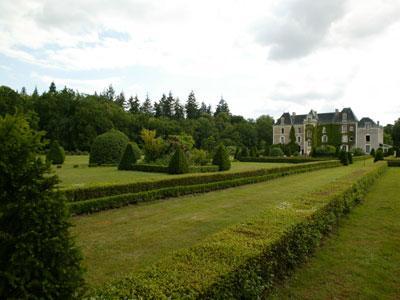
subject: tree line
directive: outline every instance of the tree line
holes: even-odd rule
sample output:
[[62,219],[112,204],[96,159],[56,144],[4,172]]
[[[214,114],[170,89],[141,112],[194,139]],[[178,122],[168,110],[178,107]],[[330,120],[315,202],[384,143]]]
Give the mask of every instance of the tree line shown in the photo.
[[227,103],[222,97],[213,111],[211,106],[197,100],[194,91],[190,92],[186,100],[182,102],[170,92],[162,95],[159,100],[152,101],[148,96],[142,101],[136,96],[126,97],[123,92],[117,94],[111,85],[101,93],[83,94],[66,87],[58,91],[55,84],[51,83],[49,89],[41,94],[35,89],[32,94],[28,94],[24,88],[17,92],[6,86],[0,86],[0,115],[22,113],[26,116],[32,128],[45,132],[45,137],[50,140],[56,140],[68,151],[90,151],[90,147],[96,136],[113,128],[122,131],[132,140],[141,143],[140,134],[143,128],[157,131],[157,136],[167,138],[171,135],[187,134],[193,137],[196,148],[212,151],[220,143],[229,146],[251,147],[265,148],[272,144],[272,128],[274,121],[272,117],[267,115],[261,116],[255,120],[232,114]]

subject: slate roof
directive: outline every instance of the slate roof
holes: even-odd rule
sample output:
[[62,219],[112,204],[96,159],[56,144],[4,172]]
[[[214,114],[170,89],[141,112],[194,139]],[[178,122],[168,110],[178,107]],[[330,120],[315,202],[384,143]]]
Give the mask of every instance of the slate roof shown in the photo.
[[[318,123],[323,124],[342,123],[343,112],[347,114],[347,122],[358,122],[358,120],[351,108],[345,108],[339,112],[321,113],[317,114]],[[276,120],[275,125],[281,125],[281,118],[284,118],[284,125],[298,125],[303,124],[303,121],[307,118],[308,114],[298,115],[291,115],[286,111],[280,118]],[[313,111],[309,112],[312,113]]]
[[377,126],[377,124],[371,119],[367,117],[365,117],[361,119],[358,123],[358,127],[365,127],[365,123],[369,122],[372,126],[373,127]]

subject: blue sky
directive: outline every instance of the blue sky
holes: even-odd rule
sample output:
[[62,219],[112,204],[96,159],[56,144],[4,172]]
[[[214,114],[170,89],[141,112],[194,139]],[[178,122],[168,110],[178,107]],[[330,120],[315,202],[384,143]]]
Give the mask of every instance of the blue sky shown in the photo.
[[64,86],[87,93],[100,92],[110,84],[128,96],[137,94],[141,100],[148,93],[153,101],[170,91],[184,101],[192,89],[199,100],[215,105],[222,96],[227,100],[233,113],[255,118],[262,114],[270,114],[276,118],[284,111],[305,113],[312,109],[322,112],[332,111],[336,108],[352,107],[359,118],[369,116],[384,123],[392,122],[400,116],[400,59],[400,2],[396,0],[280,0],[260,1],[229,0],[190,2],[183,0],[160,1],[152,0],[84,0],[67,0],[60,2],[47,0],[0,1],[0,84],[19,89],[24,86],[31,92],[36,85],[43,92],[53,80],[59,88]]

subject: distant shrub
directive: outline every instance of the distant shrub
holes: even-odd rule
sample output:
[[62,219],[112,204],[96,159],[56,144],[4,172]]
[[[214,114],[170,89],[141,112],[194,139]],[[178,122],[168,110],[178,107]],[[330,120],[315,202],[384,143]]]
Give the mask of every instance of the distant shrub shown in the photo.
[[335,147],[331,145],[323,145],[325,146],[320,146],[315,148],[313,152],[313,156],[316,157],[334,157],[336,154],[336,147]]
[[346,166],[349,164],[349,160],[347,151],[343,150],[341,150],[339,156],[339,158],[342,164]]
[[225,147],[221,144],[222,145],[218,146],[212,162],[213,165],[215,165],[219,166],[219,170],[221,171],[228,170],[231,168],[231,164],[230,160],[229,155]]
[[383,150],[380,148],[379,147],[375,154],[374,162],[380,161],[385,159],[384,158]]
[[284,154],[281,148],[277,147],[274,147],[270,148],[270,150],[269,155],[275,157],[282,157]]
[[392,147],[388,149],[387,154],[389,156],[393,156],[394,154],[394,148]]
[[375,151],[376,152],[374,148],[372,148],[371,152],[370,150],[370,155],[374,157],[375,157],[375,153],[376,155]]
[[255,146],[251,148],[250,152],[250,156],[253,157],[258,157],[258,153],[257,146],[256,148]]
[[128,143],[125,150],[118,167],[119,170],[131,170],[134,163],[135,164],[136,163],[138,159],[137,154],[138,156],[137,151],[135,153],[134,146],[135,145],[138,151],[138,148],[136,144],[132,143]]
[[246,157],[250,156],[250,153],[248,148],[246,147],[242,147],[240,153],[240,157]]
[[349,164],[353,164],[353,156],[351,152],[347,152],[348,158],[348,160]]
[[205,150],[193,148],[190,152],[190,162],[195,165],[202,165],[200,166],[206,165],[209,161],[209,159],[207,157],[207,153]]
[[63,148],[59,145],[58,141],[55,141],[55,140],[51,142],[49,150],[46,156],[46,160],[51,162],[52,164],[56,165],[60,165],[64,163],[65,159],[65,153]]
[[177,147],[177,148],[171,159],[169,163],[168,170],[170,174],[184,174],[189,172],[189,168],[187,159],[185,154],[182,148],[181,147]]
[[92,145],[89,160],[89,164],[99,165],[108,164],[118,164],[120,161],[125,149],[128,142],[128,137],[123,133],[117,130],[113,129],[109,131],[96,137]]
[[366,154],[364,152],[363,149],[359,148],[355,148],[353,151],[353,156],[361,156]]

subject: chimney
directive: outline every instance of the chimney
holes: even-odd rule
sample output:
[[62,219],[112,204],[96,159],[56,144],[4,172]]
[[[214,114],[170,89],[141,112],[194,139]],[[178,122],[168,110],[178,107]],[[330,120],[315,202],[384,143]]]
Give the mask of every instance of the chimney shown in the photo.
[[292,112],[292,116],[295,117],[296,115],[296,113],[294,112]]
[[337,109],[335,109],[335,114],[338,114],[339,112],[339,110]]
[[377,120],[377,125],[380,126],[380,122],[378,121]]

